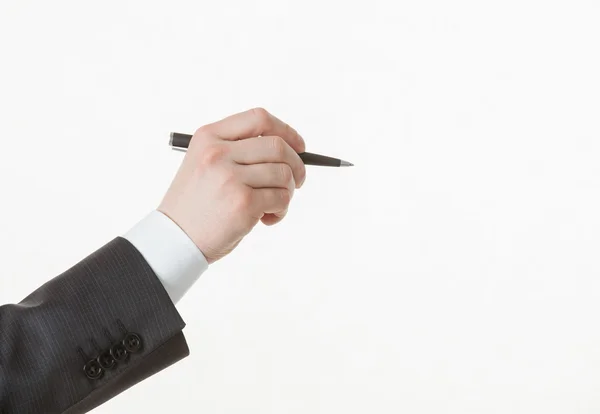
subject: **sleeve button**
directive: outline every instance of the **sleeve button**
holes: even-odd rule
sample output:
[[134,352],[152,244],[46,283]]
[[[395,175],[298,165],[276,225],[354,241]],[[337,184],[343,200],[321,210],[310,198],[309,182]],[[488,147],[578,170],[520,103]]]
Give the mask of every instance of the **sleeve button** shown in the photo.
[[131,353],[135,353],[139,352],[142,348],[142,342],[141,338],[138,334],[134,333],[128,333],[124,338],[122,342],[123,345],[126,350]]
[[84,371],[87,377],[91,379],[98,379],[102,376],[104,371],[100,365],[97,360],[90,360],[84,367]]
[[111,348],[111,354],[115,360],[120,362],[124,361],[128,358],[129,354],[125,347],[124,348],[123,344],[120,343],[115,345]]
[[98,356],[97,360],[99,364],[102,368],[107,370],[112,368],[116,363],[115,359],[111,354],[110,350],[102,353]]

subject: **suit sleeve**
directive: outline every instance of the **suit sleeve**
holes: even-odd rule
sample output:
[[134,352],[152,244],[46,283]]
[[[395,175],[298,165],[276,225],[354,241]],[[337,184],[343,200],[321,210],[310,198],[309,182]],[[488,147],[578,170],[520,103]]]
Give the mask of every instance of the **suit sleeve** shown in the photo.
[[189,350],[182,331],[185,324],[158,278],[138,250],[126,239],[117,237],[65,272],[43,285],[18,304],[0,306],[0,414],[42,413],[46,414],[61,413],[71,414],[88,412],[118,394],[189,355]]

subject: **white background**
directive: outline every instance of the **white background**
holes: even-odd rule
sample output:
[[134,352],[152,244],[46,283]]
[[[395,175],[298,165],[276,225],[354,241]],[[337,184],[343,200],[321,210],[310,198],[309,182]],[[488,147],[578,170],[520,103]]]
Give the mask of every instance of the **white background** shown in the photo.
[[114,237],[125,232],[159,203],[183,156],[167,149],[169,131],[192,132],[200,125],[260,105],[296,128],[306,138],[308,150],[348,159],[357,165],[352,169],[309,168],[306,186],[296,194],[286,221],[272,228],[260,226],[227,258],[213,265],[178,306],[184,320],[192,356],[105,403],[94,412],[303,413],[599,413],[600,401],[600,4],[596,1],[293,1],[97,1],[0,1],[0,245],[1,257],[0,303],[16,302]]

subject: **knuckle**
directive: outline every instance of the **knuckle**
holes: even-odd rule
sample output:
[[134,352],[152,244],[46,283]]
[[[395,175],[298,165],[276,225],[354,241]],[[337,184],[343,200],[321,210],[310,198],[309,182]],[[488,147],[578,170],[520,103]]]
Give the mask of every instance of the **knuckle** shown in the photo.
[[234,184],[238,181],[238,177],[235,170],[232,168],[223,168],[220,172],[220,177],[222,185],[225,187],[229,185]]
[[300,139],[299,135],[298,134],[295,129],[290,126],[289,124],[285,123],[284,126],[284,131],[287,137],[288,137],[294,141],[292,142],[299,143]]
[[206,137],[212,134],[210,125],[204,125],[196,129],[194,136],[202,137]]
[[205,165],[212,165],[217,164],[221,160],[222,160],[226,153],[227,152],[225,146],[221,145],[211,145],[204,148],[200,154],[200,162]]
[[284,122],[284,132],[285,136],[289,138],[291,143],[293,143],[292,147],[298,152],[305,152],[305,144],[303,139],[295,129],[288,124]]
[[207,126],[203,126],[196,129],[193,134],[189,144],[188,151],[191,152],[197,151],[197,148],[204,146],[209,142],[212,135]]
[[252,109],[252,113],[256,119],[259,125],[264,126],[268,126],[269,122],[270,124],[271,117],[270,113],[265,109],[261,107],[257,107]]
[[283,182],[286,183],[290,182],[293,178],[293,172],[290,166],[286,164],[281,164],[281,165],[279,169],[279,175]]
[[234,210],[237,212],[243,212],[247,211],[250,207],[252,203],[252,192],[248,190],[243,188],[239,188],[236,192],[233,198],[234,200],[233,205],[234,203]]
[[286,206],[290,204],[292,196],[290,191],[288,190],[282,190],[278,192],[281,199],[283,205]]
[[271,137],[270,136],[270,140],[269,145],[272,150],[276,156],[280,157],[284,155],[285,151],[285,145],[286,145],[284,141],[281,137],[275,136]]

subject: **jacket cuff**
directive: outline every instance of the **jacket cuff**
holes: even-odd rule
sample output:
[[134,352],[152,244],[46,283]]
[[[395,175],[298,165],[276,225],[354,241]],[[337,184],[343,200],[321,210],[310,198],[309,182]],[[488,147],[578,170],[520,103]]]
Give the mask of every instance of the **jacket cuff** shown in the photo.
[[[153,367],[164,367],[188,355],[188,350],[181,332],[185,324],[158,278],[138,250],[126,239],[117,237],[65,272],[46,283],[18,304],[1,307],[0,329],[3,337],[0,349],[0,360],[13,361],[3,373],[8,380],[0,391],[0,398],[8,412],[63,412],[92,396],[94,407],[157,371],[143,362],[154,357]],[[164,346],[176,337],[180,337],[175,345],[165,351]]]

